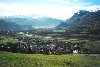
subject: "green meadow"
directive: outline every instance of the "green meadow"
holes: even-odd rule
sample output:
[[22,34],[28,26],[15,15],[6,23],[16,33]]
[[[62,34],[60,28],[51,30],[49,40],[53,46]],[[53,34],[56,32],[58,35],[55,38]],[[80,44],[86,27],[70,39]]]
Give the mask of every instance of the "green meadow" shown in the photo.
[[36,54],[22,54],[18,53],[4,52],[0,52],[0,67],[100,67],[100,55],[98,56],[80,55],[82,54],[72,54],[58,55],[50,55]]

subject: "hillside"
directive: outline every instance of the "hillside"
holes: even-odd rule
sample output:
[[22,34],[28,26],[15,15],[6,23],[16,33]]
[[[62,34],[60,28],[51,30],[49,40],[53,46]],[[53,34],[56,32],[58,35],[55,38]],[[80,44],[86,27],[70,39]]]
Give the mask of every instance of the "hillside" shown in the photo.
[[3,30],[21,30],[22,28],[18,25],[15,23],[11,22],[7,22],[3,20],[0,20],[0,29]]
[[[83,10],[78,11],[80,12],[74,13],[74,14],[68,21],[64,22],[59,25],[58,26],[58,27],[62,27],[63,26],[68,30],[73,31],[71,30],[76,31],[77,30],[79,32],[90,32],[92,34],[99,34],[100,32],[99,33],[100,29],[100,10],[99,10],[95,12],[91,12]],[[66,25],[66,26],[65,27],[65,25]]]

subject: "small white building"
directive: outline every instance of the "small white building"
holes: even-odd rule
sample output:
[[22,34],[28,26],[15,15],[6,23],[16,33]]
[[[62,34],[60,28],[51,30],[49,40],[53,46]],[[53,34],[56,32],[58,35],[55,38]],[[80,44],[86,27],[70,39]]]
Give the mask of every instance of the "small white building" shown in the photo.
[[24,35],[24,33],[22,32],[17,33],[20,35]]
[[29,34],[31,35],[27,34],[25,35],[31,37],[33,35]]

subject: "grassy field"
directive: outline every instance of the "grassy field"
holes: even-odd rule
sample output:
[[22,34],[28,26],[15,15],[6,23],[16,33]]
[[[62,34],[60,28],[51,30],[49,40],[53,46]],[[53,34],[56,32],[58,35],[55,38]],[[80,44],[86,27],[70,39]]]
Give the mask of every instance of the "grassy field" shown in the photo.
[[70,54],[66,55],[50,55],[36,54],[26,54],[12,53],[4,52],[0,52],[0,67],[100,67],[100,56],[94,56],[80,55],[71,54],[69,55]]
[[24,43],[26,42],[16,40],[12,38],[5,38],[0,40],[0,44],[6,44],[7,42],[14,43],[21,42],[19,43]]

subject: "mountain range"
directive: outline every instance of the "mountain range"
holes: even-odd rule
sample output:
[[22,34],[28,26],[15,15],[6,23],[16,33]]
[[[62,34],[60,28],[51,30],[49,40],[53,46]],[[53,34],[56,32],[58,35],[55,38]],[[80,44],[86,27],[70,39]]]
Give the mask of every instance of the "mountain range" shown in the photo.
[[80,32],[88,32],[94,34],[100,34],[100,10],[93,12],[88,11],[84,10],[80,10],[79,12],[75,13],[74,14],[71,18],[64,22],[62,22],[57,26],[55,27],[58,28],[65,28],[68,32],[70,30],[71,31],[75,31],[76,32],[77,30],[78,34]]
[[[35,16],[37,15],[33,16],[31,15],[27,16],[23,16],[20,15],[16,16],[2,16],[1,15],[0,20],[3,20],[7,22],[11,22],[12,24],[12,22],[17,24],[18,26],[19,24],[22,28],[26,28],[25,27],[29,29],[36,28],[52,28],[60,24],[63,20],[58,19],[45,16]],[[31,28],[28,28],[29,27]]]
[[100,34],[99,30],[100,32],[100,10],[94,11],[95,12],[83,10],[79,10],[76,14],[75,12],[74,15],[69,19],[68,19],[65,21],[58,19],[45,16],[38,16],[34,15],[36,16],[31,15],[27,16],[19,16],[21,15],[17,16],[0,16],[0,29],[9,30],[33,30],[35,28],[63,28],[67,30],[65,31],[74,31],[78,33],[83,32],[88,32],[94,34]]

